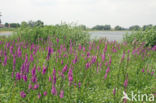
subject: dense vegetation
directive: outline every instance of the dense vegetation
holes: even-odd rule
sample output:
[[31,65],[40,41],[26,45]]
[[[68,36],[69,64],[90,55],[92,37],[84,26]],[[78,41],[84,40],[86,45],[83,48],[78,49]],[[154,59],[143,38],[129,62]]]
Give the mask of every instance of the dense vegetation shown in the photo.
[[156,29],[154,28],[148,28],[145,30],[135,31],[132,33],[130,34],[132,35],[126,35],[124,38],[125,41],[129,43],[131,43],[137,45],[140,43],[144,42],[145,44],[145,46],[152,46],[152,47],[156,45]]
[[[153,102],[155,98],[155,90],[156,84],[155,80],[156,74],[155,75],[156,65],[156,57],[155,30],[151,29],[143,31],[134,32],[134,34],[129,36],[128,35],[124,38],[127,41],[119,43],[115,41],[107,41],[106,39],[94,40],[90,41],[87,33],[83,31],[82,26],[73,26],[64,24],[53,26],[28,26],[23,23],[23,26],[15,30],[17,30],[13,36],[5,37],[0,37],[0,103],[62,103],[117,103],[121,102],[128,103],[140,103],[144,102],[149,103]],[[132,102],[132,92],[137,95],[148,94],[142,98],[137,96]],[[124,91],[127,94],[131,100],[122,99]],[[136,41],[133,43],[134,39]]]
[[[147,102],[153,101],[154,97],[152,95],[156,86],[155,78],[156,58],[156,47],[150,48],[144,48],[144,44],[134,47],[126,43],[122,43],[112,42],[104,40],[100,40],[91,42],[87,46],[83,45],[74,46],[74,40],[71,39],[69,48],[66,48],[66,41],[60,42],[61,40],[54,37],[56,41],[56,44],[49,40],[48,40],[46,45],[31,44],[27,41],[19,40],[8,41],[4,39],[0,41],[0,102],[3,103],[43,103],[47,102],[62,103],[97,103],[108,102],[114,103],[122,101],[123,91],[125,91],[129,96],[133,90],[137,95],[138,91],[144,94],[144,93],[148,94],[148,99],[144,98],[142,99]],[[128,103],[131,102],[127,100]]]

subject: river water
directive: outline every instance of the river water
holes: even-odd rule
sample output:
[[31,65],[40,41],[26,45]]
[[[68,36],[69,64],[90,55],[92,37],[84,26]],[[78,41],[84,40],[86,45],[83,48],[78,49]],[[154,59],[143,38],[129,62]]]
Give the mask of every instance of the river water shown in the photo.
[[0,36],[8,36],[12,34],[12,32],[0,32]]
[[94,39],[105,38],[105,37],[109,40],[113,41],[114,40],[118,41],[122,41],[124,36],[127,32],[129,34],[132,32],[128,31],[92,31],[94,32],[89,32],[91,39]]
[[[90,32],[89,32],[91,39],[97,39],[106,37],[107,39],[113,41],[111,40],[122,41],[123,37],[126,33],[130,34],[132,32],[128,31],[92,31]],[[12,34],[11,32],[0,32],[0,36],[8,36]]]

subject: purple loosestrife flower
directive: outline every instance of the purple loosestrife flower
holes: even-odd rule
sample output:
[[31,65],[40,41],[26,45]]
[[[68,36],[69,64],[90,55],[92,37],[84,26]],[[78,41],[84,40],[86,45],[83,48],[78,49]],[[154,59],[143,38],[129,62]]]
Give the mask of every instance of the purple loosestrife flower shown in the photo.
[[30,61],[33,62],[34,60],[32,53],[30,56]]
[[13,46],[10,46],[10,54],[13,54]]
[[53,72],[53,83],[55,86],[56,82],[56,71],[54,67]]
[[51,92],[53,95],[57,95],[57,91],[54,85],[53,84],[51,91]]
[[37,69],[39,73],[41,71],[41,67],[39,67]]
[[35,74],[36,76],[36,66],[35,64],[31,72],[33,77]]
[[128,84],[128,79],[126,79],[124,83],[124,87],[126,88]]
[[73,80],[73,74],[72,69],[69,69],[68,76],[68,77],[69,82],[70,86]]
[[88,69],[90,67],[91,63],[89,62],[87,63],[86,64],[86,69]]
[[79,52],[82,48],[82,47],[80,43],[79,46]]
[[48,47],[48,51],[47,60],[49,60],[51,55],[51,49],[52,48]]
[[156,51],[156,45],[151,49],[154,51]]
[[45,97],[47,94],[47,92],[45,90],[43,94],[44,94]]
[[27,81],[27,75],[23,75],[23,79],[26,83]]
[[109,65],[111,65],[112,59],[111,61],[111,57],[110,55],[109,61]]
[[7,62],[7,56],[5,56],[4,59],[3,66],[6,66]]
[[61,63],[63,66],[63,60],[62,58]]
[[25,59],[24,63],[26,64],[28,61],[28,56],[29,55],[25,54]]
[[99,50],[99,44],[97,47],[97,50]]
[[90,53],[90,52],[87,52],[87,56],[89,59]]
[[26,95],[24,91],[21,91],[20,94],[21,97],[24,98],[26,97]]
[[16,76],[16,80],[20,80],[21,78],[20,72],[19,74],[17,71]]
[[93,56],[91,62],[91,63],[95,63],[97,58],[97,56]]
[[136,50],[135,48],[132,52],[133,56],[135,54]]
[[47,69],[45,65],[43,65],[42,75],[43,73],[43,76],[46,72],[46,68]]
[[107,70],[106,68],[106,72],[107,74],[110,70],[110,67],[108,66]]
[[18,47],[18,51],[17,51],[19,59],[22,55],[21,48],[21,47]]
[[65,79],[63,72],[60,72],[58,71],[59,76]]
[[34,74],[31,79],[33,83],[36,83],[37,82],[37,78]]
[[50,75],[49,78],[49,82],[52,80]]
[[60,98],[63,98],[64,96],[64,91],[62,89],[60,92]]
[[67,63],[62,70],[63,73],[67,71],[68,68]]
[[154,75],[154,71],[152,71],[151,75]]
[[85,47],[83,45],[83,52],[85,52]]
[[35,84],[33,89],[35,90],[39,88],[39,85],[37,84]]
[[105,58],[105,54],[103,54],[102,56],[102,60],[104,63]]
[[16,58],[14,54],[13,55],[13,66],[17,65],[16,64]]
[[113,94],[115,97],[116,92],[116,88],[114,88],[113,90]]
[[59,43],[59,38],[56,38],[57,44]]
[[104,79],[105,81],[107,77],[107,73],[105,73]]
[[77,61],[77,57],[76,55],[74,61],[73,59],[73,63],[74,65]]
[[79,84],[79,89],[81,86],[81,82],[79,80],[78,86]]
[[28,89],[32,89],[32,84],[29,84]]
[[145,71],[143,67],[142,71],[144,74]]
[[34,47],[34,43],[32,43],[30,50],[31,48],[31,52],[32,51]]
[[108,66],[108,62],[107,63],[106,61],[105,66]]
[[107,44],[106,42],[105,47],[103,52],[106,53],[107,49]]

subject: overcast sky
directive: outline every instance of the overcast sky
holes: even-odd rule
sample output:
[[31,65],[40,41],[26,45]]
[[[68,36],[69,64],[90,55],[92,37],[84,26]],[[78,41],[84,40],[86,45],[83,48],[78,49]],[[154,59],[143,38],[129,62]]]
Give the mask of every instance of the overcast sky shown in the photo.
[[136,25],[136,24],[141,26],[145,24],[151,24],[156,25],[156,0],[0,0],[0,12],[2,12],[2,21],[3,23],[7,22],[11,23],[12,22],[19,22],[23,21],[36,20],[40,19],[40,20],[44,21],[45,24],[56,24],[61,23],[61,21],[69,23],[73,22],[79,24],[84,24],[87,26],[91,27],[98,24],[109,24],[113,26],[117,25],[121,25],[122,26],[127,27],[131,25]]

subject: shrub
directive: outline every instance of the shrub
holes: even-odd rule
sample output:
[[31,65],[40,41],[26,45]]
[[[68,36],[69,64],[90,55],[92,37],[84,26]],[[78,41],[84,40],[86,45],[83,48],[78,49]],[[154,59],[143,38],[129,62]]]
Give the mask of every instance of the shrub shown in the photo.
[[155,28],[149,28],[151,29],[146,29],[144,32],[143,30],[137,31],[132,32],[131,35],[128,35],[128,34],[124,37],[124,41],[127,41],[129,43],[133,43],[135,41],[140,43],[143,42],[145,43],[145,46],[152,46],[152,48],[155,44],[156,46],[156,30],[153,29]]
[[[57,38],[58,40],[59,38],[59,42],[62,42],[67,41],[64,43],[69,44],[70,44],[70,40],[72,40],[75,44],[84,43],[89,40],[89,36],[87,32],[83,31],[79,26],[73,26],[65,24],[60,24],[62,25],[52,26],[36,27],[19,28],[11,38],[15,39],[16,38],[20,38],[21,40],[25,40],[29,42],[30,43],[41,43],[45,42],[49,39],[53,42],[55,43]],[[41,42],[41,38],[42,40],[44,42]]]

